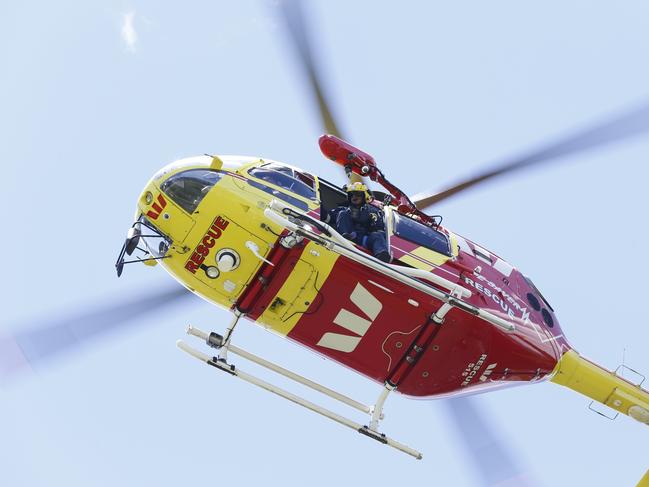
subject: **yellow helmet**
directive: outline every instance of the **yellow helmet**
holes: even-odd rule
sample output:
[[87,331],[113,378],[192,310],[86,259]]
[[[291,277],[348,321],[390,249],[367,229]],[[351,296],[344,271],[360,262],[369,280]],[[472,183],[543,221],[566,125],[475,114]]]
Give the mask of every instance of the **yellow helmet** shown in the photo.
[[364,197],[366,203],[372,201],[372,196],[369,191],[367,187],[363,183],[359,182],[354,182],[346,186],[346,190],[349,200],[353,193],[362,193]]

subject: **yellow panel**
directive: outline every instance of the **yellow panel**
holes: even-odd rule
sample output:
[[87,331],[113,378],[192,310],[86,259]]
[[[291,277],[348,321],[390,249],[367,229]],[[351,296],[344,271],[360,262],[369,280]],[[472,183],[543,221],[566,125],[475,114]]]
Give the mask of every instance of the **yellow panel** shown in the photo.
[[431,271],[434,267],[430,265],[425,263],[421,260],[414,257],[408,254],[406,254],[398,259],[398,260],[404,263],[412,266],[416,268],[421,269],[428,271]]
[[[229,308],[235,303],[263,262],[246,246],[246,241],[257,245],[261,257],[267,257],[277,237],[264,228],[272,225],[266,218],[255,200],[243,198],[234,177],[230,176],[224,178],[204,197],[199,210],[192,215],[196,223],[181,245],[174,245],[168,254],[169,258],[161,261],[162,266],[184,285],[211,301]],[[229,272],[223,272],[215,279],[208,278],[203,270],[193,272],[185,267],[188,261],[196,250],[218,215],[229,222],[207,254],[203,263],[207,266],[215,266],[217,253],[223,249],[233,249],[240,257],[240,262],[237,268]],[[175,238],[177,223],[167,228],[165,224],[174,223],[173,218],[158,225],[159,229]],[[280,232],[278,227],[274,232]]]
[[[147,216],[148,220],[161,231],[166,234],[171,234],[169,229],[173,228],[174,240],[178,243],[182,243],[193,228],[195,224],[194,219],[183,210],[169,197],[163,194],[155,187],[151,183],[142,194],[138,202],[138,215],[141,213]],[[153,205],[159,205],[158,197],[164,198],[165,204],[161,212],[155,211]],[[146,193],[150,193],[152,199],[151,204],[146,204]],[[150,210],[158,217],[156,218],[146,215]]]
[[270,306],[262,314],[257,321],[281,335],[285,336],[294,328],[303,314],[316,298],[318,293],[316,289],[321,289],[339,256],[330,251],[311,242],[306,247],[294,270],[273,299]]
[[245,245],[246,242],[254,243],[262,256],[267,256],[270,250],[270,244],[250,232],[229,215],[222,214],[222,218],[229,223],[218,239],[214,241],[214,246],[208,249],[203,262],[206,266],[217,266],[216,257],[221,249],[232,249],[240,256],[239,264],[234,270],[227,272],[221,272],[216,279],[210,279],[203,270],[199,269],[192,272],[186,267],[191,258],[193,253],[201,243],[201,239],[211,227],[197,227],[187,240],[193,242],[186,253],[173,255],[172,258],[163,260],[162,264],[172,275],[192,289],[197,291],[207,298],[224,306],[229,307],[234,304],[258,270],[262,263]]
[[409,253],[422,258],[432,263],[437,265],[441,265],[450,259],[449,257],[424,247],[418,247]]

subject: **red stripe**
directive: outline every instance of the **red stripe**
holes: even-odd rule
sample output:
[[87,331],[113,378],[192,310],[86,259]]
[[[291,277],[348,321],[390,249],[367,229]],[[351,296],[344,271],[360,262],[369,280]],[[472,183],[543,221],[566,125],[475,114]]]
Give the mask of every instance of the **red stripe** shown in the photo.
[[303,253],[304,246],[296,247],[292,249],[287,249],[277,243],[267,259],[275,265],[264,263],[259,270],[244,293],[237,302],[236,307],[241,311],[246,314],[249,319],[256,321],[279,291],[291,274],[295,265]]
[[167,204],[167,202],[163,195],[161,194],[159,194],[157,198],[158,201],[161,207],[161,208],[165,208]]
[[429,320],[409,347],[408,351],[390,373],[387,380],[394,385],[398,385],[407,378],[409,374],[413,369],[415,365],[422,357],[424,352],[428,347],[437,333],[440,327],[431,320]]

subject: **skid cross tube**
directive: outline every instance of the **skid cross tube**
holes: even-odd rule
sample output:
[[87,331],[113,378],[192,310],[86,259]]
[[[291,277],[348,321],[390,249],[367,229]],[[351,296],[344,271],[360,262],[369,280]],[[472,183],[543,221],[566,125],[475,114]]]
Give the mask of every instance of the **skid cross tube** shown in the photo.
[[[378,421],[383,418],[382,410],[384,402],[392,388],[385,387],[374,406],[370,407],[303,377],[229,343],[227,347],[228,351],[313,389],[354,408],[371,415],[370,426],[366,426],[340,415],[292,393],[245,372],[240,369],[228,363],[222,358],[212,357],[193,348],[181,340],[176,342],[179,348],[197,359],[227,373],[275,394],[303,407],[335,421],[360,433],[412,456],[417,459],[423,458],[421,453],[383,434],[378,431]],[[214,333],[208,333],[190,326],[187,331],[190,335],[196,336],[215,346],[222,337]]]

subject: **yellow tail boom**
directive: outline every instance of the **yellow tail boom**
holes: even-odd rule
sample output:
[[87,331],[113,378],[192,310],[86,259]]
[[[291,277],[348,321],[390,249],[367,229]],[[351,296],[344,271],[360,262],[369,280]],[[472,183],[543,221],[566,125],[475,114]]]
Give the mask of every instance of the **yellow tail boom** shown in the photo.
[[649,487],[649,469],[637,485],[637,487]]
[[569,350],[562,357],[557,365],[552,381],[576,391],[640,422],[649,425],[649,391],[627,381],[614,373],[591,362],[581,356],[573,350]]

